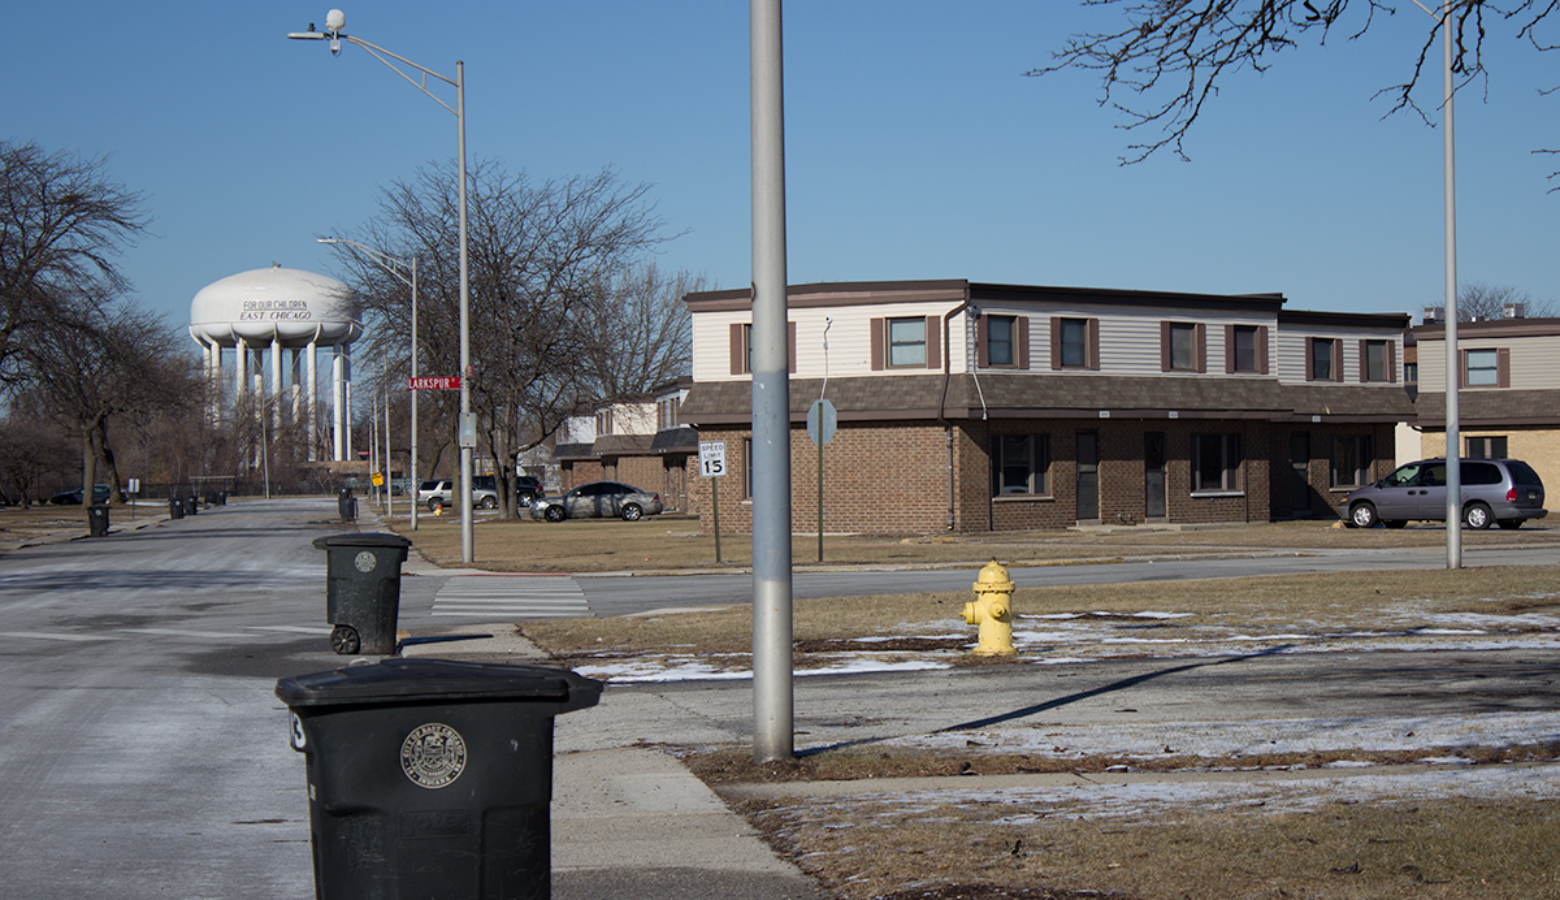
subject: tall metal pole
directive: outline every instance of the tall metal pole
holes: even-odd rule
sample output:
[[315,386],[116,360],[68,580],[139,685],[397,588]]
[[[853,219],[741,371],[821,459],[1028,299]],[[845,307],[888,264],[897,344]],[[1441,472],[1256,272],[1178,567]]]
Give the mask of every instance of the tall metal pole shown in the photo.
[[[469,330],[469,295],[464,83],[463,61],[456,61],[456,77],[452,79],[376,45],[342,32],[344,17],[338,9],[327,14],[327,32],[294,32],[287,35],[288,39],[329,41],[333,53],[339,52],[341,41],[361,46],[378,60],[456,116],[458,133],[460,310],[461,442],[460,486],[464,494],[462,501],[462,561],[469,563],[474,561],[473,518],[471,498],[472,478],[472,451],[474,447],[474,420],[471,413],[469,382],[474,373],[470,363]],[[428,89],[429,76],[456,87],[457,105],[453,108]],[[410,66],[422,74],[420,79],[411,77],[391,60]]]
[[[408,467],[408,472],[410,479],[410,530],[416,531],[418,527],[418,512],[417,491],[419,483],[418,462],[418,391],[412,389],[410,399],[411,424],[410,429],[410,457]],[[417,256],[413,255],[410,262],[411,282],[411,363],[410,374],[413,379],[418,378],[418,314],[417,281]]]
[[473,475],[474,423],[471,408],[470,382],[474,373],[470,364],[469,287],[468,263],[466,141],[463,61],[456,61],[459,201],[459,253],[460,307],[459,312],[461,389],[460,472],[462,517],[461,530],[462,561],[466,563],[474,563],[473,496]]
[[384,402],[384,461],[385,483],[385,509],[387,517],[393,517],[393,463],[390,425],[391,421],[388,373],[388,350],[386,350],[385,357],[386,378]]
[[753,590],[754,758],[758,763],[786,759],[794,756],[792,638],[791,471],[789,407],[781,0],[750,0],[753,297],[752,306]]
[[1441,10],[1444,45],[1444,137],[1445,267],[1445,337],[1446,473],[1447,501],[1445,513],[1447,540],[1447,569],[1459,569],[1462,565],[1462,541],[1461,536],[1462,502],[1460,462],[1460,424],[1459,394],[1461,370],[1457,340],[1458,334],[1454,130],[1454,65],[1453,10],[1456,0],[1447,0]]

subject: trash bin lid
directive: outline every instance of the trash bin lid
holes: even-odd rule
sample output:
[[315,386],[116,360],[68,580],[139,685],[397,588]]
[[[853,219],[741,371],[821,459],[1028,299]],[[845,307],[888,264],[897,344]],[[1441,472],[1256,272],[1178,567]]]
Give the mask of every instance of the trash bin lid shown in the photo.
[[388,547],[405,549],[410,547],[412,542],[403,536],[390,533],[345,533],[331,535],[317,539],[312,542],[317,549],[327,549],[331,547]]
[[563,703],[565,712],[596,705],[603,683],[567,670],[525,665],[469,663],[425,658],[391,658],[376,664],[343,667],[332,671],[279,679],[275,694],[290,707],[393,705],[426,701],[525,701]]

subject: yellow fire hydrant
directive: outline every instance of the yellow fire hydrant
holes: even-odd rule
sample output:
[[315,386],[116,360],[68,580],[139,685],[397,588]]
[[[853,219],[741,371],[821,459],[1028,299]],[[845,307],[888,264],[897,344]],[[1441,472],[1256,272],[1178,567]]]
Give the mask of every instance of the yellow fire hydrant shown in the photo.
[[979,626],[979,642],[973,653],[983,656],[1016,655],[1012,640],[1011,597],[1015,587],[1005,568],[994,560],[981,570],[973,586],[977,599],[965,606],[963,615],[966,623]]

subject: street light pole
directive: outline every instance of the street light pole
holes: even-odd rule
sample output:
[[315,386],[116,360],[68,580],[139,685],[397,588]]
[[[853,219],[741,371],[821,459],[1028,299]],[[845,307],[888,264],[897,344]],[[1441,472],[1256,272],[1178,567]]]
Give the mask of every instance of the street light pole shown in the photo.
[[1444,150],[1443,154],[1444,206],[1445,297],[1445,448],[1447,497],[1445,511],[1446,533],[1446,569],[1462,568],[1462,510],[1459,389],[1461,381],[1461,363],[1458,345],[1456,218],[1455,205],[1454,60],[1453,13],[1460,0],[1444,0],[1438,9],[1433,10],[1418,0],[1413,0],[1420,9],[1439,20],[1443,33]]
[[[413,255],[409,261],[403,261],[353,240],[332,238],[321,238],[316,242],[324,244],[343,244],[351,246],[372,256],[373,262],[408,286],[411,292],[411,343],[410,376],[415,380],[419,374],[418,349],[418,295],[417,256]],[[416,531],[418,527],[418,505],[416,501],[416,493],[418,482],[417,456],[418,446],[418,392],[412,389],[410,400],[410,457],[408,467],[408,475],[411,487],[410,502],[410,530]],[[400,269],[405,269],[410,275],[403,275]]]
[[[470,304],[468,258],[466,140],[463,61],[456,61],[456,76],[451,78],[361,39],[341,32],[345,22],[344,12],[333,8],[326,16],[327,32],[310,31],[289,33],[288,39],[329,41],[332,54],[339,54],[342,41],[358,45],[456,117],[458,138],[459,276],[460,375],[461,379],[460,442],[462,510],[461,534],[463,562],[474,563],[474,540],[472,498],[472,452],[475,446],[475,421],[471,410],[470,381],[474,372],[470,360],[469,315]],[[429,90],[428,80],[430,76],[456,88],[456,104],[452,107]],[[421,78],[415,78],[391,61],[399,62],[421,73]]]

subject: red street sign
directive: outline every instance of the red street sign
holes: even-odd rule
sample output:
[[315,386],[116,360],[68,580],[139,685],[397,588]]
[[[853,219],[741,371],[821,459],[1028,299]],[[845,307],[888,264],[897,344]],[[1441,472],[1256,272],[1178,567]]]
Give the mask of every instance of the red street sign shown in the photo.
[[431,377],[418,377],[409,379],[408,388],[412,390],[457,390],[461,388],[461,378],[457,376],[433,376]]

